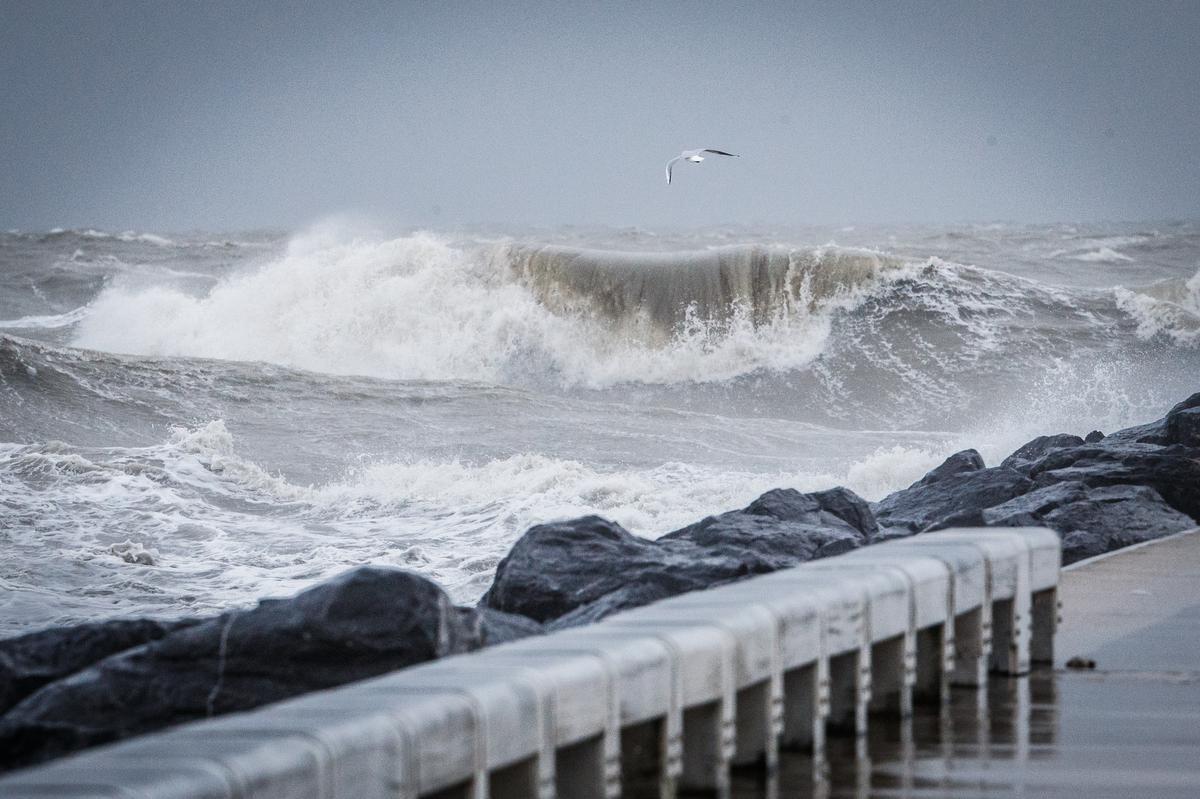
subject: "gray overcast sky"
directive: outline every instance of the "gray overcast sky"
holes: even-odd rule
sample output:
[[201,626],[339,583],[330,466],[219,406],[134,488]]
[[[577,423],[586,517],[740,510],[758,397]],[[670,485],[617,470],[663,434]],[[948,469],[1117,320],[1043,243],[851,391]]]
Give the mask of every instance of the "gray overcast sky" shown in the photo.
[[[332,213],[357,212],[399,225],[460,223],[678,225],[712,222],[940,222],[970,219],[1069,220],[1200,216],[1200,2],[872,3],[414,3],[0,2],[0,228],[71,226],[167,230],[295,226]],[[743,159],[680,169],[672,187],[663,181],[664,162],[682,148],[711,146],[742,153]]]

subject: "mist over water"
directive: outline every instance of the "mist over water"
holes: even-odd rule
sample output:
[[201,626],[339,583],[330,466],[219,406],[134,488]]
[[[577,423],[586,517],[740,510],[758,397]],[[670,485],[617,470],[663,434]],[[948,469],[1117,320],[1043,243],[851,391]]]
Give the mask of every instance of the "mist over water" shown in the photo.
[[719,227],[701,231],[557,228],[366,235],[329,222],[300,233],[160,234],[70,230],[0,235],[0,541],[8,554],[0,566],[0,635],[41,624],[115,615],[197,613],[294,591],[352,565],[371,561],[411,567],[440,581],[462,602],[477,599],[509,545],[533,523],[598,512],[653,537],[782,485],[809,491],[843,483],[871,500],[905,486],[954,450],[974,445],[991,464],[1035,434],[1105,430],[1151,419],[1200,386],[1200,229],[1195,224],[827,228]]

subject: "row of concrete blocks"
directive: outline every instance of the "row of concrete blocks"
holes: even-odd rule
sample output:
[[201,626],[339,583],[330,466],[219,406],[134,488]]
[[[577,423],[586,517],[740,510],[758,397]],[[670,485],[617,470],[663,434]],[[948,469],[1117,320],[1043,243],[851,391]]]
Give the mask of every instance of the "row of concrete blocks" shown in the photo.
[[717,588],[694,592],[620,614],[599,623],[424,664],[371,680],[93,750],[0,780],[0,797],[126,797],[130,799],[366,799],[436,797],[616,797],[625,791],[673,796],[681,788],[727,793],[732,765],[775,766],[780,748],[822,748],[827,731],[862,734],[874,712],[906,715],[915,702],[945,702],[951,685],[983,687],[989,672],[1024,674],[1032,661],[1050,661],[1058,612],[1059,538],[1049,529],[957,529],[890,542]]

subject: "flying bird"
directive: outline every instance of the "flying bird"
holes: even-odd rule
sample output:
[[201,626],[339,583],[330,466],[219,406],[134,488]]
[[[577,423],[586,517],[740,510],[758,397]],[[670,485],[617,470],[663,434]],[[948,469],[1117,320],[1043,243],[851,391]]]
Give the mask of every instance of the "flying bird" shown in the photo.
[[672,180],[672,170],[674,165],[677,161],[684,160],[694,163],[699,163],[703,161],[706,153],[732,157],[740,157],[738,155],[715,149],[695,149],[693,150],[685,150],[679,155],[669,161],[666,166],[666,175],[667,183],[670,184]]

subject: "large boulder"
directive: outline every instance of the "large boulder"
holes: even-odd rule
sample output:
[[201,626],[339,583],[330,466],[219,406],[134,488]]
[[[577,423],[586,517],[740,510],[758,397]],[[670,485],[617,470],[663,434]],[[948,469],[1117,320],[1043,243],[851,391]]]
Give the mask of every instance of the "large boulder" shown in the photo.
[[1084,444],[1085,440],[1075,435],[1067,434],[1055,434],[1057,435],[1040,436],[1028,442],[1019,448],[1001,462],[1001,466],[1012,468],[1025,473],[1041,458],[1050,452]]
[[782,522],[774,518],[735,513],[710,518],[659,539],[663,545],[687,542],[695,544],[705,552],[739,558],[746,552],[762,558],[771,564],[772,570],[785,568],[813,559],[847,551],[867,543],[863,535],[842,527],[826,527],[800,522]]
[[616,591],[630,587],[647,602],[779,568],[776,561],[733,546],[719,552],[688,541],[654,541],[637,537],[617,524],[595,516],[536,526],[527,531],[498,565],[494,582],[481,600],[482,607],[518,614],[545,624]]
[[1197,392],[1173,407],[1162,419],[1146,424],[1120,430],[1102,439],[1105,444],[1126,444],[1131,443],[1152,444],[1165,446],[1175,444],[1193,448],[1200,448],[1200,392]]
[[1037,526],[1043,523],[1045,515],[1065,504],[1085,500],[1088,495],[1088,489],[1085,484],[1075,481],[1067,481],[1037,489],[982,511],[982,523],[988,526]]
[[529,618],[484,607],[476,608],[460,608],[459,612],[464,622],[477,636],[481,646],[487,646],[509,642],[530,636],[544,634],[546,630],[544,625]]
[[960,451],[951,455],[941,464],[929,472],[913,485],[922,486],[938,482],[948,477],[980,471],[986,468],[984,460],[978,451],[972,448]]
[[1046,486],[982,512],[984,523],[993,526],[1045,525],[1055,530],[1063,537],[1063,562],[1068,563],[1191,528],[1194,524],[1189,517],[1170,507],[1154,489],[1146,486],[1118,485],[1091,488],[1081,482],[1071,481]]
[[838,541],[851,541],[851,547],[861,545],[878,532],[878,526],[868,503],[848,489],[840,487],[826,491],[805,494],[792,489],[775,489],[762,495],[745,508],[710,517],[662,536],[659,541],[690,541],[705,547],[737,547],[751,550],[770,558],[783,559],[780,567],[811,559],[825,546]]
[[79,671],[111,655],[160,638],[173,631],[197,624],[199,620],[169,621],[135,619],[87,623],[66,627],[55,627],[0,641],[0,715],[24,698],[43,686]]
[[[1200,448],[1200,406],[1192,407],[1177,407],[1166,418],[1166,423],[1164,427],[1164,434],[1170,443],[1177,444],[1192,448]],[[1195,397],[1200,397],[1198,393]]]
[[641,607],[678,594],[675,584],[661,582],[646,582],[626,585],[579,606],[545,625],[551,631],[566,629],[596,622],[621,611]]
[[742,509],[707,518],[653,541],[633,535],[619,525],[595,516],[537,526],[527,531],[498,566],[494,582],[481,601],[481,607],[519,614],[557,629],[597,620],[620,610],[636,607],[673,595],[787,567],[861,546],[879,531],[869,504],[846,488],[804,494],[788,488],[769,491]]
[[1154,489],[1144,486],[1115,485],[1090,490],[1086,499],[1061,506],[1044,516],[1044,523],[1059,532],[1063,538],[1063,561],[1068,564],[1082,559],[1192,528],[1195,524],[1190,518],[1168,506]]
[[1166,446],[1133,442],[1113,442],[1115,434],[1098,443],[1050,452],[1029,469],[1029,475],[1039,487],[1065,482],[1079,482],[1091,487],[1119,485],[1136,485],[1152,487],[1174,509],[1200,522],[1200,448],[1190,448],[1177,444]]
[[904,532],[913,533],[957,525],[981,524],[981,510],[1003,503],[1032,489],[1035,483],[1016,469],[1005,466],[985,468],[977,452],[968,450],[950,456],[945,462],[908,488],[889,495],[872,507],[880,524],[889,529],[891,535]]
[[741,511],[735,513],[773,518],[785,522],[800,522],[830,528],[846,527],[863,537],[869,538],[878,531],[878,525],[869,503],[850,490],[839,486],[825,491],[802,493],[793,489],[776,489],[765,493]]
[[0,768],[11,768],[44,760],[70,751],[204,717],[248,709],[299,694],[342,684],[480,646],[479,625],[455,607],[439,586],[417,575],[391,568],[362,567],[285,600],[265,600],[253,609],[233,611],[107,658],[83,670],[45,686],[14,706],[0,720]]

